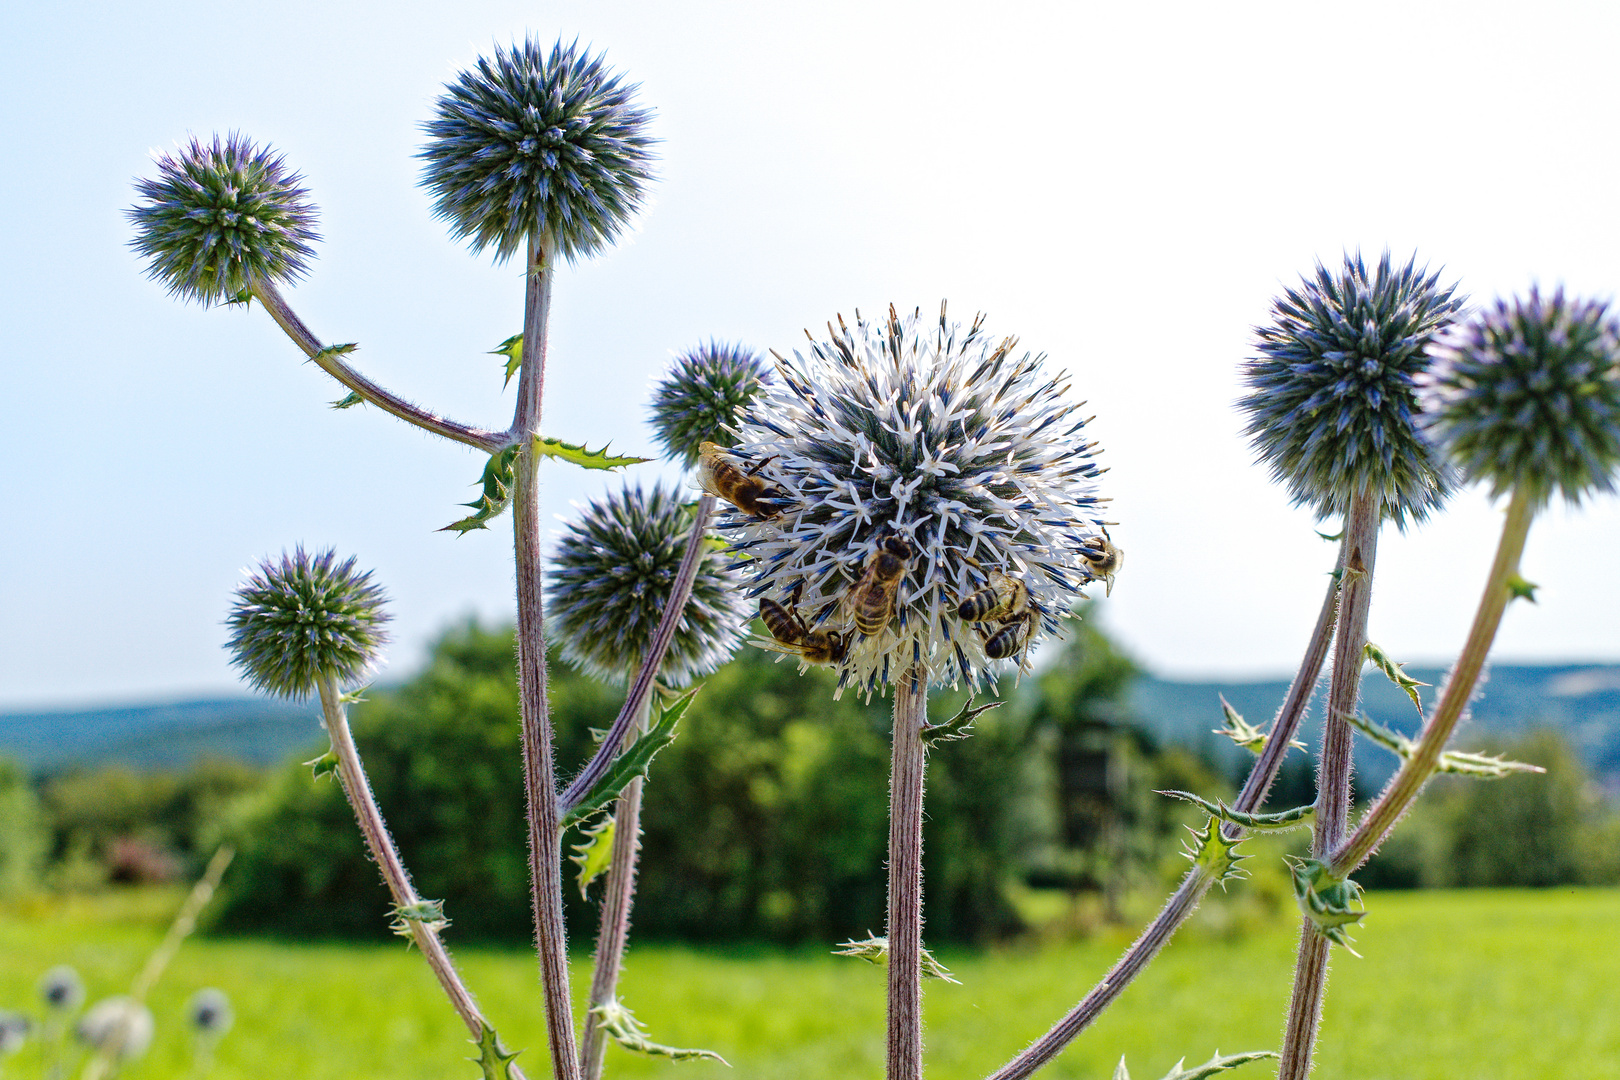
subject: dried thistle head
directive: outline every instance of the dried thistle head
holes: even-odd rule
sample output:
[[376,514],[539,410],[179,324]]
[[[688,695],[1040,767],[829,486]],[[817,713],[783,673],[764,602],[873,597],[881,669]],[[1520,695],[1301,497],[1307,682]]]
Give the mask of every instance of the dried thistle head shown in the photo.
[[235,132],[222,139],[216,134],[208,144],[194,138],[177,153],[157,155],[158,176],[134,181],[140,200],[125,212],[136,231],[130,245],[148,261],[147,276],[165,285],[171,294],[208,305],[242,298],[254,282],[285,283],[305,275],[318,235],[314,229],[317,213],[299,174],[288,169],[283,157]]
[[531,37],[478,62],[454,80],[435,104],[435,116],[423,126],[430,140],[418,156],[425,162],[421,184],[433,193],[435,214],[449,223],[455,239],[469,239],[475,252],[493,246],[498,260],[506,260],[533,234],[541,238],[555,255],[572,260],[593,254],[615,239],[641,205],[651,179],[652,139],[645,131],[651,114],[636,104],[632,86],[575,42],[546,49]]
[[[1100,555],[1105,529],[1094,481],[1101,471],[1063,376],[1046,376],[1039,356],[1014,354],[1015,339],[993,340],[979,318],[968,328],[948,322],[943,305],[937,319],[890,311],[883,322],[829,325],[829,337],[778,363],[772,380],[743,417],[732,456],[783,493],[782,508],[767,519],[732,511],[721,523],[746,561],[751,596],[796,609],[812,633],[837,630],[851,643],[837,664],[841,683],[871,693],[917,669],[928,682],[979,685],[1023,658],[1038,639],[1054,633],[1096,575],[1089,560]],[[989,589],[990,600],[967,602]]]
[[650,410],[654,434],[670,459],[679,461],[689,469],[697,464],[700,445],[705,442],[729,443],[741,415],[760,391],[769,374],[759,354],[742,345],[711,341],[678,356],[667,375],[656,385]]
[[232,632],[227,646],[233,653],[233,662],[255,688],[279,696],[301,699],[311,694],[326,677],[345,685],[359,680],[374,668],[386,639],[385,593],[368,572],[356,572],[354,556],[340,563],[330,548],[311,557],[300,547],[278,561],[267,560],[240,585],[226,624]]
[[1499,300],[1437,340],[1430,349],[1435,361],[1424,388],[1433,435],[1468,479],[1488,482],[1495,495],[1526,486],[1539,505],[1558,492],[1573,504],[1586,493],[1613,491],[1620,462],[1620,323],[1605,302],[1567,298],[1561,289],[1546,297],[1533,287],[1526,299]]
[[80,1039],[95,1050],[108,1055],[116,1062],[136,1059],[144,1055],[151,1044],[155,1029],[153,1016],[146,1006],[128,996],[105,998],[90,1008],[77,1024],[76,1033]]
[[1456,316],[1463,303],[1454,286],[1440,287],[1438,274],[1417,267],[1414,258],[1397,268],[1386,251],[1370,273],[1359,254],[1348,256],[1336,274],[1319,263],[1314,274],[1273,301],[1271,322],[1255,329],[1259,355],[1244,366],[1244,380],[1250,392],[1238,402],[1250,417],[1246,431],[1276,480],[1287,485],[1295,505],[1311,506],[1321,517],[1342,516],[1361,493],[1377,496],[1382,516],[1403,527],[1408,520],[1421,521],[1442,503],[1451,486],[1445,465],[1421,428],[1416,397],[1416,379],[1430,363],[1425,348]]

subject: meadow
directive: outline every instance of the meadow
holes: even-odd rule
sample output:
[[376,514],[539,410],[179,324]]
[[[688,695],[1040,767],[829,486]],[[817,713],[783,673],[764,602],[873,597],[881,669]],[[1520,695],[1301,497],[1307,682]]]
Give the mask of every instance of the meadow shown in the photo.
[[[1317,1064],[1321,1080],[1620,1078],[1620,1010],[1613,1004],[1620,973],[1620,889],[1374,893],[1357,944],[1364,957],[1336,962]],[[150,1001],[160,1029],[153,1051],[123,1075],[139,1080],[188,1076],[191,1050],[180,1019],[186,997],[205,984],[223,988],[235,1004],[237,1023],[218,1050],[214,1079],[406,1080],[477,1075],[476,1066],[455,1063],[471,1049],[421,961],[401,944],[301,943],[240,937],[188,940]],[[881,1075],[884,988],[879,968],[812,950],[638,944],[630,952],[623,993],[660,1042],[717,1050],[735,1066],[639,1058],[612,1048],[609,1075],[817,1079]],[[1281,917],[1237,935],[1194,923],[1099,1023],[1042,1075],[1107,1078],[1123,1052],[1136,1078],[1159,1078],[1175,1060],[1277,1045],[1297,931]],[[945,954],[962,986],[930,982],[926,987],[928,1075],[936,1080],[981,1078],[1041,1031],[1103,972],[1128,938],[1122,930],[1079,940]],[[13,903],[0,914],[0,1008],[32,1005],[36,978],[52,964],[71,963],[83,974],[92,999],[124,988],[158,940],[179,895],[163,889]],[[533,958],[518,948],[464,947],[456,950],[472,984],[532,1077],[543,1073],[544,1039]],[[32,1044],[2,1070],[9,1079],[38,1073]],[[583,962],[574,969],[576,988],[589,976]],[[1261,1063],[1236,1075],[1269,1076]]]

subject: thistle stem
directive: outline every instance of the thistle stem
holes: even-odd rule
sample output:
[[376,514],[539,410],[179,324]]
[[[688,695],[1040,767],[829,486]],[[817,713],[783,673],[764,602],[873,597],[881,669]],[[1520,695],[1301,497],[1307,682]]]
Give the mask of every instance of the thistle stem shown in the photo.
[[[1215,880],[1207,871],[1196,867],[1189,871],[1155,918],[1103,978],[1070,1012],[1033,1044],[992,1075],[991,1080],[1024,1080],[1046,1064],[1102,1014],[1169,941],[1179,927],[1192,913]],[[1301,721],[1327,655],[1336,618],[1340,575],[1333,575],[1300,666],[1274,722],[1263,749],[1234,806],[1245,813],[1261,807]],[[1349,537],[1341,545],[1337,566],[1343,568]],[[1228,823],[1222,831],[1234,839],[1242,830]]]
[[260,280],[253,283],[252,292],[275,321],[310,359],[340,383],[369,402],[412,425],[491,454],[509,444],[508,432],[494,432],[458,423],[439,416],[393,394],[356,371],[339,355],[324,352],[320,341],[293,311],[272,282]]
[[921,964],[922,894],[921,868],[925,750],[921,732],[927,721],[927,684],[925,674],[913,668],[895,686],[892,746],[887,935],[889,954],[888,977],[887,1080],[922,1080]]
[[579,1062],[572,1019],[562,895],[560,811],[555,782],[552,731],[549,717],[543,611],[538,464],[533,442],[540,428],[548,320],[553,281],[547,245],[531,235],[527,255],[523,359],[512,433],[519,443],[512,494],[517,605],[517,656],[531,881],[536,941],[554,1080],[579,1080]]
[[1513,594],[1510,583],[1516,576],[1535,508],[1528,492],[1522,487],[1514,489],[1506,512],[1502,535],[1468,638],[1446,683],[1440,702],[1426,723],[1416,746],[1360,823],[1351,837],[1335,848],[1327,861],[1331,874],[1342,879],[1361,865],[1381,843],[1416,798],[1433,772],[1473,693],[1507,605]]
[[[644,778],[637,776],[627,785],[615,804],[613,845],[602,898],[601,919],[589,1003],[594,1008],[614,1000],[629,931],[640,842],[639,819]],[[582,1050],[582,1069],[585,1080],[599,1080],[603,1070],[607,1035],[597,1014],[587,1011]],[[643,704],[636,722],[622,740],[621,753],[646,729],[650,703],[649,698]]]
[[[334,679],[322,678],[318,686],[324,719],[338,764],[338,775],[368,848],[398,908],[414,905],[420,901],[370,789],[364,768],[346,718],[346,712]],[[480,1039],[489,1026],[456,969],[435,928],[416,919],[404,919],[416,945],[427,960],[439,984],[475,1040]],[[510,1069],[514,1080],[522,1075],[514,1063]]]
[[[1364,492],[1352,502],[1345,526],[1346,555],[1342,571],[1343,583],[1318,780],[1317,818],[1313,836],[1312,855],[1321,860],[1340,842],[1348,829],[1354,733],[1348,719],[1358,707],[1381,511],[1372,492]],[[1328,941],[1308,918],[1303,923],[1277,1080],[1301,1080],[1308,1075],[1321,1018],[1329,961]]]
[[698,502],[684,555],[649,650],[632,682],[624,705],[603,739],[596,753],[560,797],[561,811],[565,813],[575,807],[607,771],[623,745],[628,745],[625,736],[646,712],[659,668],[679,625],[704,556],[704,544],[716,502],[714,496],[705,494]]

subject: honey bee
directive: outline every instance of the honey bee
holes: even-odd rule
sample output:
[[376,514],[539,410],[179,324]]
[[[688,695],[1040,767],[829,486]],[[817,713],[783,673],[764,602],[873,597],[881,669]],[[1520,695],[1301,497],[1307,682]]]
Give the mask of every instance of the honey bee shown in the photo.
[[700,444],[699,481],[702,488],[710,494],[728,501],[742,511],[761,521],[776,517],[787,500],[786,492],[758,473],[773,458],[766,458],[745,471],[736,465],[726,450],[714,443],[705,441]]
[[845,597],[844,604],[850,612],[857,630],[867,636],[874,636],[882,632],[894,615],[899,584],[906,572],[914,551],[909,542],[899,535],[891,533],[881,540],[877,550],[868,558],[862,575]]
[[1105,582],[1105,596],[1110,595],[1115,576],[1123,564],[1123,550],[1112,543],[1105,529],[1102,538],[1093,540],[1095,555],[1092,548],[1083,548],[1079,554],[1088,565],[1093,576]]
[[963,599],[957,604],[956,615],[963,621],[973,623],[985,622],[994,619],[1005,621],[1026,611],[1029,605],[1029,593],[1027,585],[1020,579],[992,569],[988,571],[986,585]]
[[1019,656],[1019,667],[1025,666],[1023,654],[1027,647],[1036,616],[1034,611],[1027,608],[1003,620],[994,628],[980,626],[979,630],[987,657],[993,660],[1001,660]]
[[843,632],[836,630],[811,630],[797,610],[797,603],[802,584],[802,580],[794,589],[785,605],[763,597],[759,601],[759,615],[775,640],[771,642],[756,642],[764,647],[799,656],[809,664],[828,665],[841,663],[847,657],[848,645]]

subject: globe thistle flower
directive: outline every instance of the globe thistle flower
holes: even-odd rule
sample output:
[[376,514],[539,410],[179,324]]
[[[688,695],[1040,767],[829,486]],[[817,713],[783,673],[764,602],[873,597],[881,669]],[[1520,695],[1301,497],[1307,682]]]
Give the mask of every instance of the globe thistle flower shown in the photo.
[[19,1013],[0,1012],[0,1059],[20,1049],[26,1041],[33,1026],[27,1016]]
[[326,677],[346,684],[360,679],[374,668],[382,645],[387,641],[384,591],[371,580],[371,572],[356,573],[354,556],[339,564],[332,549],[311,557],[299,546],[291,556],[284,553],[279,562],[267,559],[236,591],[236,600],[225,623],[233,631],[227,646],[234,653],[233,662],[257,690],[302,700]]
[[142,1056],[150,1046],[155,1028],[152,1014],[148,1008],[131,997],[117,996],[97,1002],[80,1020],[76,1030],[79,1038],[95,1050],[109,1055],[116,1061],[136,1059]]
[[[778,358],[773,379],[745,416],[733,454],[786,493],[784,509],[767,518],[730,511],[721,523],[748,558],[752,595],[796,612],[810,632],[836,632],[848,647],[812,659],[836,664],[840,681],[870,693],[918,668],[930,682],[980,684],[1006,661],[1021,663],[1033,641],[1055,632],[1094,575],[1089,560],[1100,556],[1105,537],[1094,480],[1100,473],[1063,377],[1047,378],[1037,356],[1013,354],[1016,339],[992,341],[979,316],[967,330],[947,321],[943,304],[936,324],[915,311],[902,320],[891,306],[886,323],[844,322],[791,359]],[[964,621],[958,612],[964,600],[998,581],[1025,590],[997,621]],[[891,616],[876,592],[860,592],[870,567],[881,567],[893,585]],[[1009,633],[1015,648],[991,648],[992,636]]]
[[217,133],[210,144],[194,139],[178,153],[157,156],[158,177],[134,181],[141,200],[126,212],[137,233],[129,244],[148,261],[147,276],[165,285],[170,294],[208,305],[241,297],[256,282],[288,282],[304,276],[318,236],[314,228],[317,212],[302,184],[303,176],[288,169],[282,156],[234,132],[221,141]]
[[[651,644],[678,571],[692,526],[692,514],[675,493],[656,484],[648,494],[638,485],[593,503],[566,528],[547,574],[547,604],[566,662],[605,681],[622,682],[643,660]],[[686,608],[657,675],[666,686],[682,686],[719,668],[735,651],[752,612],[741,595],[739,575],[711,558],[700,564]]]
[[493,245],[498,259],[510,258],[532,233],[545,237],[556,254],[572,260],[595,253],[615,238],[641,204],[650,176],[652,138],[643,132],[651,114],[634,103],[635,88],[575,43],[554,45],[549,53],[532,37],[458,75],[437,102],[435,116],[423,126],[430,140],[418,156],[426,162],[421,183],[433,193],[435,215],[449,222],[455,239],[470,239],[475,252]]
[[1370,275],[1359,254],[1348,256],[1337,275],[1318,263],[1315,274],[1273,301],[1271,324],[1255,328],[1258,357],[1247,363],[1242,374],[1250,392],[1238,402],[1251,416],[1246,431],[1275,480],[1287,484],[1294,504],[1312,506],[1320,517],[1344,515],[1358,494],[1371,493],[1379,499],[1381,515],[1403,528],[1408,519],[1420,521],[1441,505],[1451,486],[1448,471],[1418,422],[1414,380],[1428,366],[1427,345],[1458,314],[1464,300],[1411,260],[1397,270],[1386,251]]
[[70,1012],[80,1007],[85,1000],[85,988],[82,980],[74,968],[66,965],[59,965],[46,972],[39,984],[40,997],[50,1012]]
[[755,397],[769,374],[758,354],[743,346],[711,341],[679,356],[667,376],[656,385],[651,408],[653,429],[668,458],[680,461],[688,470],[697,463],[702,442],[730,443],[741,413]]
[[1561,288],[1546,298],[1533,287],[1527,299],[1499,300],[1469,321],[1453,328],[1430,347],[1435,361],[1423,388],[1426,406],[1432,414],[1431,432],[1469,480],[1488,480],[1495,495],[1526,485],[1538,505],[1559,491],[1573,504],[1586,492],[1615,490],[1615,471],[1620,465],[1620,323],[1603,302],[1566,298]]
[[228,998],[222,991],[212,988],[204,988],[194,993],[187,1005],[187,1020],[192,1029],[201,1037],[217,1040],[229,1031],[234,1021],[234,1013]]

